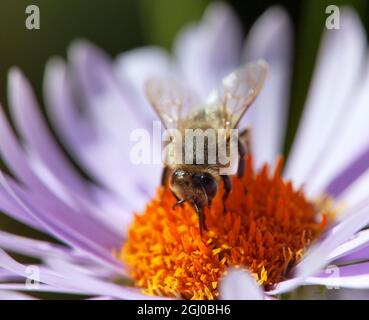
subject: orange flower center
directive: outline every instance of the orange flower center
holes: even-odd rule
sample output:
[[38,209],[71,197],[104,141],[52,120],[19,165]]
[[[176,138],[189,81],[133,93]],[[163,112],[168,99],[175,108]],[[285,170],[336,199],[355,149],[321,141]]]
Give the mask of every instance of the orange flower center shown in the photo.
[[260,284],[267,288],[283,280],[292,266],[301,258],[306,248],[325,228],[328,213],[318,209],[317,205],[306,200],[302,191],[293,189],[291,182],[285,182],[280,175],[282,160],[278,161],[275,172],[270,176],[267,164],[258,173],[253,172],[252,157],[247,157],[244,177],[240,178],[232,177],[232,190],[226,203],[226,213],[222,201],[223,187],[221,186],[210,209],[205,209],[206,225],[209,230],[204,230],[201,240],[199,232],[198,218],[192,207],[187,204],[171,209],[176,201],[169,190],[160,188],[157,197],[151,200],[142,215],[136,215],[127,239],[117,256],[128,266],[131,275],[138,287],[144,288],[146,293],[150,294],[193,299],[214,299],[218,297],[218,284],[228,267],[240,267],[249,270]]

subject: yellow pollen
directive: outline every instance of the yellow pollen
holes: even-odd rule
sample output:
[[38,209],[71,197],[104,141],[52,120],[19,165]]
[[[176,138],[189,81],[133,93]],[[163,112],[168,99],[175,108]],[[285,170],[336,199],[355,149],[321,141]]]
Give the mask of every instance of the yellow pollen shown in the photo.
[[291,183],[283,180],[280,175],[282,160],[278,161],[275,171],[271,176],[267,164],[258,172],[254,173],[251,155],[246,160],[244,177],[240,178],[232,177],[232,190],[226,203],[226,213],[222,202],[223,186],[221,185],[211,207],[205,209],[206,223],[208,230],[204,230],[202,240],[199,233],[198,219],[192,207],[186,203],[181,207],[171,208],[176,201],[168,188],[159,188],[157,196],[149,202],[143,214],[137,214],[129,231],[128,238],[117,255],[127,266],[136,286],[143,288],[145,293],[152,295],[159,295],[189,299],[216,299],[219,295],[219,281],[229,267],[243,268],[250,271],[260,285],[267,289],[285,279],[289,269],[301,259],[306,248],[325,229],[330,211],[325,207],[306,200],[302,190],[294,190]]

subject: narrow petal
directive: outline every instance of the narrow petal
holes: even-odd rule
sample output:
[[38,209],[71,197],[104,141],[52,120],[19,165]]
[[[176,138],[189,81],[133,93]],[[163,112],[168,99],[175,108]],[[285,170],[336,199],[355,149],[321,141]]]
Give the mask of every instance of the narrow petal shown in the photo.
[[335,126],[330,137],[330,141],[317,161],[315,167],[320,169],[313,170],[310,175],[311,181],[308,185],[311,194],[315,194],[324,189],[328,192],[332,192],[334,196],[339,196],[365,172],[367,168],[366,160],[368,147],[368,128],[366,120],[368,112],[368,107],[367,103],[369,95],[369,60],[367,60],[367,64],[363,73],[364,77],[358,79],[357,87],[355,91],[351,93],[352,97],[347,101],[345,108]]
[[55,244],[48,242],[37,240],[12,234],[4,231],[0,231],[0,246],[2,249],[22,254],[23,255],[41,259],[41,258],[60,257],[67,258],[65,259],[79,258],[82,260],[83,255],[77,253],[68,248]]
[[12,291],[4,290],[0,289],[0,300],[35,300],[35,298],[25,294]]
[[252,145],[254,160],[257,167],[266,162],[273,163],[282,150],[284,137],[287,121],[288,101],[292,60],[292,28],[290,20],[287,13],[281,7],[272,7],[265,12],[256,22],[251,29],[248,35],[244,52],[244,61],[256,60],[261,58],[267,61],[268,65],[268,75],[263,89],[251,108],[240,125],[241,129],[249,124],[252,131]]
[[318,274],[305,279],[304,283],[308,284],[312,284],[323,285],[331,287],[340,288],[369,289],[369,263],[362,263],[353,265],[339,267],[333,266]]
[[[0,104],[0,135],[3,139],[0,139],[0,154],[8,168],[15,176],[27,186],[37,192],[42,192],[46,189],[36,176],[32,172],[26,160],[27,157],[24,151],[21,147],[13,132],[10,127],[9,123],[4,113],[2,106]],[[10,216],[28,225],[37,229],[42,230],[42,227],[35,220],[22,210],[12,200],[6,197],[6,192],[0,188],[0,208]]]
[[174,49],[179,69],[179,75],[181,79],[191,85],[202,98],[206,98],[210,92],[227,73],[233,69],[239,64],[241,40],[241,31],[238,19],[230,7],[222,3],[214,3],[209,6],[201,22],[187,27],[180,33],[175,42]]
[[[19,196],[26,200],[30,205],[35,207],[42,216],[39,216],[37,220],[44,222],[53,220],[53,224],[57,225],[58,224],[68,226],[68,232],[73,232],[82,234],[92,240],[93,239],[95,243],[110,249],[120,244],[121,238],[117,235],[113,234],[110,230],[90,216],[80,210],[76,210],[73,208],[55,198],[50,194],[46,193],[42,194],[33,193],[23,188],[10,178],[0,173],[0,183],[7,192],[10,197],[17,201],[19,200]],[[33,218],[35,215],[33,212]]]
[[53,58],[48,61],[45,69],[44,82],[43,86],[46,108],[49,117],[52,122],[53,127],[60,136],[67,149],[76,152],[96,140],[96,133],[89,122],[89,119],[83,116],[73,100],[70,85],[70,79],[68,79],[66,70],[67,68],[64,61],[60,58]]
[[264,300],[264,295],[263,291],[256,281],[248,272],[234,269],[231,270],[229,270],[228,274],[225,276],[220,285],[220,289],[221,299],[226,300]]
[[[358,232],[347,241],[335,248],[330,254],[328,258],[328,260],[332,261],[338,259],[351,253],[351,252],[355,251],[369,243],[369,230],[363,230],[365,231]],[[369,259],[369,254],[368,257]]]
[[[57,258],[55,258],[48,262],[48,264],[53,271],[61,274],[67,278],[73,281],[78,278],[79,287],[82,290],[91,291],[93,294],[104,295],[117,298],[126,299],[134,299],[138,300],[145,299],[161,299],[158,297],[150,296],[142,294],[138,288],[125,287],[121,285],[117,285],[111,282],[111,277],[107,282],[107,279],[98,279],[94,276],[85,268],[76,265],[67,261]],[[99,291],[95,291],[95,286]]]
[[[131,198],[136,199],[140,194],[144,196],[139,203],[143,203],[148,196],[153,194],[155,188],[160,181],[161,163],[153,163],[150,158],[148,164],[134,164],[130,156],[134,142],[131,136],[136,129],[147,130],[145,123],[135,111],[135,107],[124,93],[115,76],[112,66],[105,56],[96,48],[86,42],[77,42],[69,49],[69,57],[74,68],[75,79],[80,88],[85,115],[89,118],[97,135],[97,140],[89,146],[87,157],[90,164],[89,168],[93,169],[92,174],[105,185],[123,198]],[[150,139],[148,149],[152,152]],[[127,181],[129,181],[129,189]]]
[[[338,195],[337,202],[339,203],[343,203],[348,206],[353,206],[364,201],[369,197],[369,170],[367,170],[359,176],[352,184],[344,188],[343,192]],[[344,219],[346,217],[341,215],[338,218]]]
[[365,262],[363,263],[359,263],[350,265],[342,266],[336,266],[332,265],[321,271],[316,274],[313,275],[313,277],[328,278],[346,277],[353,276],[365,275],[369,275],[369,262]]
[[[56,173],[39,158],[35,152],[25,151],[16,138],[2,110],[0,110],[0,128],[3,138],[0,143],[0,151],[6,164],[16,177],[36,195],[42,195],[42,202],[51,203],[52,207],[61,200],[75,207],[76,205],[72,198],[77,194],[81,197],[91,199],[87,192],[80,192],[71,186],[67,180],[60,180]],[[6,210],[8,214],[16,214],[17,211]],[[32,103],[32,101],[27,101],[27,103]],[[79,184],[83,184],[81,179]],[[86,213],[90,211],[85,210]],[[37,122],[41,121],[40,118]],[[86,189],[84,184],[84,189]]]
[[76,214],[69,210],[61,212],[64,214],[62,215],[56,211],[43,211],[37,209],[37,201],[32,205],[28,202],[33,200],[29,195],[23,191],[12,182],[0,173],[0,183],[8,193],[9,197],[16,201],[19,206],[42,225],[49,234],[54,236],[72,247],[84,252],[94,260],[117,272],[122,269],[121,265],[112,255],[112,249],[117,248],[108,242],[112,240],[118,248],[120,242],[119,239],[113,240],[114,236],[108,231],[104,230],[103,226],[93,226],[93,220],[89,217]]
[[24,224],[34,228],[37,230],[44,231],[42,224],[31,216],[24,210],[15,201],[8,196],[8,192],[2,187],[0,185],[0,210],[5,214],[19,222],[24,223]]
[[11,108],[11,112],[16,125],[22,136],[29,151],[43,163],[55,177],[57,181],[61,181],[72,190],[80,194],[85,194],[87,191],[80,177],[77,173],[71,166],[66,158],[62,153],[51,136],[40,113],[40,109],[37,105],[34,95],[29,84],[19,70],[13,68],[9,74],[9,97]]
[[8,282],[9,281],[13,281],[17,282],[21,279],[23,278],[16,274],[7,270],[1,269],[0,267],[0,283]]
[[299,286],[303,283],[303,279],[295,278],[287,280],[286,280],[279,283],[273,288],[265,293],[269,295],[272,296],[288,292],[293,290]]
[[351,264],[360,262],[369,261],[369,245],[365,245],[355,250],[348,252],[337,259],[332,263],[343,264]]
[[356,180],[369,168],[369,148],[365,148],[363,152],[356,158],[343,170],[330,182],[326,188],[326,192],[336,198],[338,197]]
[[[58,59],[53,59],[48,64],[46,68],[44,90],[47,103],[47,110],[53,124],[64,143],[73,156],[91,176],[103,182],[110,187],[112,182],[109,179],[117,180],[117,177],[112,178],[114,171],[114,165],[110,156],[110,145],[106,145],[104,141],[100,139],[94,127],[88,122],[86,118],[81,116],[79,110],[72,97],[70,83],[67,79],[66,68],[65,64]],[[137,203],[143,202],[142,191],[138,191],[133,188],[124,188],[120,193],[119,197],[108,190],[103,190],[100,188],[90,186],[90,190],[92,193],[90,198],[83,197],[83,200],[87,200],[105,212],[106,223],[108,220],[113,225],[115,230],[123,230],[127,222]],[[119,215],[116,210],[112,213],[111,208],[119,205],[120,209]],[[128,175],[124,180],[125,182],[129,180]],[[121,173],[122,166],[117,169]],[[104,170],[107,166],[111,170]]]
[[348,216],[349,217],[340,223],[329,232],[326,238],[311,248],[306,254],[305,258],[296,266],[294,275],[298,278],[304,278],[315,273],[330,262],[329,258],[332,251],[333,250],[346,241],[369,223],[369,207],[367,203],[355,208],[349,209],[356,213],[354,213]]
[[[39,278],[40,282],[51,286],[55,288],[54,292],[59,291],[56,289],[61,288],[60,292],[64,292],[67,289],[75,290],[82,294],[111,296],[116,298],[125,299],[146,299],[151,297],[140,294],[138,290],[136,289],[127,288],[104,281],[85,275],[78,273],[74,269],[72,273],[71,270],[51,270],[44,267],[39,267]],[[27,272],[27,267],[22,264],[17,262],[2,250],[0,248],[0,267],[20,275],[26,278]]]
[[40,182],[35,176],[29,166],[26,160],[27,158],[26,154],[16,137],[5,115],[3,107],[0,104],[0,135],[3,139],[0,139],[0,152],[1,156],[8,168],[17,178],[21,180],[29,187],[33,189],[41,192],[44,188]]
[[157,120],[158,118],[152,107],[149,104],[144,92],[145,82],[152,77],[172,75],[172,65],[168,53],[159,47],[143,47],[126,52],[118,56],[114,64],[115,72],[119,81],[120,81],[122,89],[132,102],[131,102],[135,107],[135,111],[140,117],[144,119],[148,129],[151,128],[153,120]]
[[22,291],[30,293],[30,294],[36,292],[58,293],[65,294],[76,294],[81,295],[81,292],[77,290],[69,289],[61,287],[56,288],[52,286],[43,284],[41,283],[36,286],[27,286],[26,284],[22,283],[0,283],[0,292],[3,290],[8,292],[9,293],[19,293],[16,291]]
[[[357,15],[351,9],[343,9],[341,15],[342,28],[335,33],[329,30],[325,31],[319,55],[317,64],[300,125],[287,164],[285,174],[288,179],[292,179],[297,186],[305,183],[307,189],[309,180],[313,177],[313,171],[318,167],[317,162],[325,158],[320,155],[331,142],[337,131],[335,125],[342,114],[352,108],[352,95],[357,85],[357,80],[361,72],[366,40],[365,33]],[[325,172],[319,167],[319,175]]]

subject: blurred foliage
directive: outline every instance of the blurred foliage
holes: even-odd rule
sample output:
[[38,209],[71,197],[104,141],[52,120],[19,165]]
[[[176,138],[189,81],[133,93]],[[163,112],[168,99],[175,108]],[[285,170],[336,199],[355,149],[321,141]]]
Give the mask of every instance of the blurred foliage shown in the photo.
[[177,32],[185,25],[194,21],[198,21],[201,17],[210,0],[188,0],[184,1],[162,0],[155,0],[153,1],[143,0],[138,1],[142,19],[141,19],[145,42],[148,44],[153,44],[162,46],[168,49],[170,49]]
[[[143,44],[139,11],[136,0],[108,0],[104,1],[74,0],[0,0],[0,41],[1,45],[0,58],[0,101],[5,102],[5,86],[7,70],[13,65],[19,66],[31,80],[31,81],[40,97],[43,71],[46,61],[53,55],[65,55],[69,45],[74,39],[87,38],[114,56],[123,51]],[[25,26],[25,20],[27,16],[25,12],[26,7],[31,4],[39,5],[40,11],[40,30],[28,30]]]

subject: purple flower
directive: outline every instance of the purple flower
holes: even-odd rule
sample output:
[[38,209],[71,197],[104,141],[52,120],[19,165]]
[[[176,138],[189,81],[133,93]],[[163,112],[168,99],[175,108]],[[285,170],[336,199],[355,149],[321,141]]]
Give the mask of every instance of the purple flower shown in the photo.
[[[113,254],[125,241],[133,213],[142,210],[158,185],[161,165],[133,165],[128,157],[131,148],[130,133],[137,128],[150,128],[156,117],[143,96],[143,82],[152,75],[171,75],[191,84],[203,98],[230,70],[247,61],[262,58],[269,63],[269,75],[264,89],[241,124],[241,128],[251,124],[254,163],[259,168],[264,162],[273,163],[281,151],[286,125],[291,67],[292,31],[288,16],[281,8],[275,7],[264,13],[253,26],[243,44],[239,23],[231,9],[221,3],[209,6],[202,21],[185,29],[176,39],[173,57],[158,47],[141,48],[122,54],[113,62],[98,49],[83,41],[75,42],[69,50],[68,64],[56,57],[47,64],[44,87],[47,114],[56,133],[71,156],[91,179],[84,178],[61,149],[45,122],[29,83],[17,68],[9,72],[9,105],[18,138],[4,113],[0,110],[0,154],[13,176],[2,172],[0,178],[0,209],[12,218],[59,240],[60,244],[31,239],[0,231],[0,298],[28,298],[17,291],[37,291],[79,294],[98,298],[131,299],[158,298],[143,294],[141,290],[130,285],[127,269]],[[331,195],[333,207],[344,203],[345,207],[329,228],[296,265],[290,277],[265,293],[248,273],[232,269],[220,285],[222,298],[257,299],[279,295],[301,286],[320,285],[339,288],[344,295],[347,289],[369,289],[369,233],[365,228],[369,222],[369,145],[367,119],[369,97],[365,34],[356,14],[349,9],[343,9],[341,15],[341,30],[325,31],[316,68],[298,132],[284,172],[285,178],[291,179],[296,189],[302,185],[311,200],[322,194]],[[40,264],[28,266],[14,260],[7,252],[14,252],[39,259]]]

